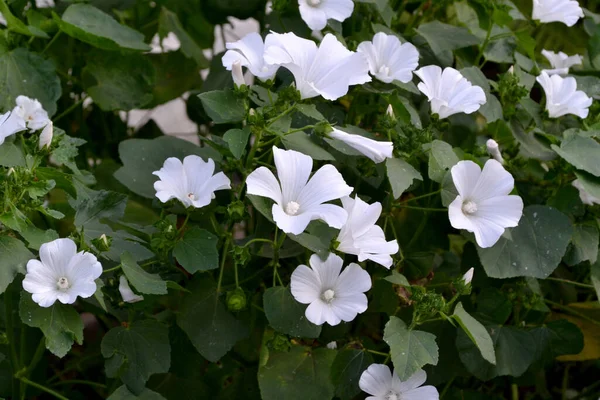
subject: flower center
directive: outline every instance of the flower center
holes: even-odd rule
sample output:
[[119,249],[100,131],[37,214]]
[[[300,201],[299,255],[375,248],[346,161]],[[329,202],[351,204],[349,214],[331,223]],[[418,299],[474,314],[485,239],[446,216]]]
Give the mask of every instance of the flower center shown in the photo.
[[267,66],[263,66],[262,68],[262,72],[268,72],[268,68],[269,69]]
[[65,290],[69,288],[69,282],[67,278],[65,277],[60,277],[57,281],[57,287],[61,290]]
[[194,194],[195,193],[188,193],[187,197],[191,200],[194,201],[196,198]]
[[297,202],[293,201],[289,201],[291,202],[288,202],[285,208],[285,210],[286,214],[291,215],[293,215],[292,216],[297,214],[300,208],[300,206]]
[[393,391],[389,391],[386,395],[385,399],[388,400],[398,400],[400,399],[399,395],[395,392]]
[[389,76],[390,72],[390,68],[388,66],[384,65],[382,65],[379,69],[379,74],[382,74],[386,76]]
[[476,203],[473,203],[475,202],[468,200],[470,201],[467,201],[463,202],[462,209],[463,213],[469,215],[471,215],[477,212],[478,209]]
[[331,303],[331,302],[334,298],[335,294],[334,290],[330,289],[326,290],[322,293],[322,300],[326,302],[327,303]]
[[315,7],[319,6],[321,4],[321,0],[307,0],[307,4],[310,6]]

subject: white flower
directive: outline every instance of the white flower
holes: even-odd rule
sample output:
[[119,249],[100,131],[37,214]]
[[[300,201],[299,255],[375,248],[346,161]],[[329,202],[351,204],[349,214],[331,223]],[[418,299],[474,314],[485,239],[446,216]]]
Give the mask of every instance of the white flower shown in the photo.
[[241,61],[237,60],[233,62],[231,71],[232,73],[232,78],[235,86],[239,88],[240,87],[246,84],[243,73],[242,68]]
[[154,183],[154,189],[157,191],[156,196],[161,202],[165,203],[171,199],[175,198],[182,202],[186,208],[192,206],[196,208],[200,208],[210,204],[211,200],[215,198],[214,192],[218,190],[231,189],[229,178],[222,172],[213,175],[215,169],[215,165],[213,160],[209,158],[207,163],[199,156],[191,155],[184,158],[183,163],[178,159],[173,157],[167,159],[161,169],[152,173],[161,179]]
[[368,61],[370,73],[382,82],[389,83],[396,80],[406,83],[412,80],[413,72],[418,67],[419,53],[413,44],[407,42],[402,44],[396,36],[380,32],[374,35],[372,42],[368,41],[363,42],[358,45],[357,51],[365,55]]
[[333,19],[342,22],[351,16],[354,8],[354,4],[352,0],[298,0],[300,13],[301,17],[311,30],[322,30],[327,24],[327,19]]
[[25,291],[32,293],[32,299],[42,307],[50,307],[57,299],[64,304],[73,304],[77,297],[87,298],[93,295],[96,290],[95,279],[99,278],[103,271],[101,265],[93,254],[81,251],[77,254],[77,246],[73,240],[65,238],[55,240],[41,245],[39,253],[41,261],[33,259],[27,263],[27,272],[22,284]]
[[418,89],[426,95],[431,104],[431,109],[433,113],[437,113],[440,118],[446,118],[451,115],[462,112],[470,114],[478,110],[480,106],[486,103],[486,97],[482,88],[472,84],[465,78],[456,69],[448,67],[443,70],[438,66],[430,65],[415,71],[415,74],[420,77],[423,82],[418,84]]
[[376,163],[379,163],[383,161],[387,158],[393,158],[393,143],[373,140],[357,134],[350,134],[334,127],[333,130],[327,135],[330,137],[343,142],[372,160]]
[[53,125],[52,121],[49,121],[48,123],[43,129],[40,135],[39,140],[39,149],[42,149],[47,146],[49,147],[52,141],[53,135]]
[[389,367],[383,364],[371,364],[362,374],[359,381],[359,387],[365,392],[371,395],[365,400],[439,400],[439,394],[435,386],[422,386],[425,382],[427,378],[425,371],[419,370],[404,382],[402,382],[396,372],[391,372]]
[[330,342],[325,346],[329,349],[336,350],[337,348],[337,343],[336,341],[332,341]]
[[584,14],[578,2],[573,0],[533,0],[533,6],[532,19],[538,20],[543,23],[554,22],[561,22],[570,27],[574,25],[579,19],[584,17]]
[[119,285],[118,289],[122,297],[124,302],[131,303],[138,302],[144,300],[143,296],[135,294],[130,287],[127,278],[122,274],[119,279]]
[[474,274],[474,268],[470,268],[463,276],[463,280],[466,285],[469,285],[472,281]]
[[16,97],[16,102],[17,106],[12,110],[25,120],[27,127],[31,132],[45,127],[50,121],[47,113],[41,104],[37,99],[32,99],[26,96],[20,96]]
[[504,232],[505,228],[517,226],[523,212],[523,200],[518,196],[509,194],[514,186],[514,178],[496,160],[490,159],[486,163],[482,171],[474,161],[461,161],[451,168],[452,179],[459,194],[449,206],[449,218],[452,226],[457,229],[464,229],[475,234],[476,242],[480,247],[485,248],[493,246]]
[[14,112],[10,111],[4,114],[0,114],[0,145],[2,145],[7,137],[12,135],[18,132],[26,129],[26,125],[24,120],[21,116]]
[[570,67],[574,65],[578,65],[582,64],[583,58],[582,56],[578,55],[569,56],[563,52],[556,53],[544,49],[541,52],[544,57],[549,61],[553,69],[547,69],[541,70],[546,72],[548,75],[552,75],[556,74],[560,75],[564,75],[568,74]]
[[262,81],[266,81],[274,77],[279,67],[275,65],[267,65],[264,60],[265,45],[261,36],[258,33],[254,32],[248,34],[238,41],[226,44],[227,51],[222,58],[222,64],[228,70],[232,70],[235,62],[239,61],[242,66],[247,67],[251,73]]
[[589,108],[592,103],[592,98],[588,97],[584,92],[577,90],[577,84],[575,78],[571,77],[564,78],[558,75],[549,76],[544,70],[536,79],[542,86],[546,95],[546,109],[550,117],[555,118],[568,114],[573,114],[585,119],[589,112]]
[[275,177],[271,171],[264,167],[259,167],[248,176],[246,181],[248,194],[267,197],[275,201],[272,207],[273,218],[277,226],[285,232],[297,235],[303,232],[312,220],[321,219],[330,226],[338,229],[342,227],[347,219],[347,213],[343,208],[336,205],[323,203],[347,196],[352,192],[353,188],[347,185],[342,176],[333,165],[325,165],[315,172],[313,176],[309,179],[312,169],[313,161],[311,157],[292,150],[283,150],[273,147],[274,160],[279,181]]
[[360,262],[369,259],[389,269],[393,262],[391,255],[396,254],[399,249],[397,240],[387,242],[382,228],[375,224],[381,215],[382,208],[381,203],[377,202],[370,205],[365,202],[358,197],[354,199],[345,196],[342,200],[343,205],[348,214],[348,219],[346,223],[342,228],[337,239],[339,243],[337,250],[348,254],[357,255]]
[[335,100],[347,94],[350,85],[362,84],[371,81],[368,71],[368,64],[363,55],[350,51],[332,34],[327,34],[318,48],[313,41],[301,38],[292,33],[279,34],[271,33],[265,38],[265,61],[270,64],[280,65],[286,68],[294,75],[296,87],[300,92],[303,100],[321,95],[328,100]]
[[500,151],[498,143],[494,140],[492,139],[488,139],[486,143],[487,151],[495,160],[502,164],[504,163],[504,160]]
[[587,192],[579,180],[580,179],[576,179],[572,182],[572,186],[578,189],[580,198],[582,202],[583,203],[591,206],[595,204],[600,204],[600,199],[594,196]]
[[360,313],[365,312],[368,306],[367,296],[363,293],[371,289],[371,279],[368,273],[357,264],[351,263],[342,271],[343,259],[331,252],[324,262],[314,253],[310,259],[310,268],[305,265],[298,266],[294,271],[291,277],[291,293],[299,303],[309,304],[305,312],[306,319],[317,325],[321,325],[326,322],[331,325],[338,325],[341,321],[350,322]]

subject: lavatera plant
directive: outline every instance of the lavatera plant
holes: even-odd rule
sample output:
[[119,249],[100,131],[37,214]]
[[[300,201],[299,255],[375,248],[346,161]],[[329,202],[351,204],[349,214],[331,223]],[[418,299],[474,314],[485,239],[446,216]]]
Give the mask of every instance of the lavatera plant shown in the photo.
[[462,1],[280,0],[152,2],[41,2],[0,0],[0,333],[0,399],[224,399],[304,400],[565,399],[598,400],[600,296],[600,16],[593,0],[490,0]]

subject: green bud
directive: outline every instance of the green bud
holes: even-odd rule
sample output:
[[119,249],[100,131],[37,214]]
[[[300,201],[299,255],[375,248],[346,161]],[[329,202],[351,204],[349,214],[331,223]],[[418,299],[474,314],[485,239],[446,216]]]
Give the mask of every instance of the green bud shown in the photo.
[[112,237],[107,236],[103,234],[99,237],[100,238],[92,239],[92,243],[97,250],[101,252],[105,252],[109,251],[112,243]]
[[246,212],[246,208],[243,202],[242,202],[238,200],[238,201],[231,202],[227,208],[227,212],[229,216],[230,219],[235,222],[238,222],[243,220],[245,216]]
[[235,264],[239,266],[244,266],[249,262],[251,258],[251,254],[249,248],[247,247],[235,246],[233,249],[233,259]]
[[325,136],[329,133],[333,131],[333,129],[329,123],[328,121],[319,121],[315,126],[314,130],[315,134],[322,136]]
[[229,311],[236,312],[240,311],[246,308],[247,301],[246,296],[242,288],[236,288],[236,289],[227,293],[227,299],[226,297],[227,305]]
[[291,346],[290,342],[287,336],[282,334],[276,333],[274,337],[268,344],[269,347],[274,350],[279,351],[286,352],[290,350]]

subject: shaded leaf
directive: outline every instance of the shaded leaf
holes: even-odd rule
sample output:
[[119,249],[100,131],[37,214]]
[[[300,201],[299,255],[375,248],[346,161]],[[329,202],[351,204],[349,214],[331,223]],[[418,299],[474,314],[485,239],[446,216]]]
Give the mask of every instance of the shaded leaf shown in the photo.
[[245,152],[248,141],[250,134],[250,130],[247,126],[243,129],[231,129],[226,132],[223,136],[223,140],[227,143],[232,154],[238,161],[242,157]]
[[336,387],[335,394],[342,400],[350,400],[357,396],[361,391],[358,385],[361,374],[373,363],[373,358],[370,353],[362,350],[350,349],[345,349],[338,352],[334,361],[331,367],[331,381]]
[[452,317],[456,320],[467,335],[480,351],[483,358],[492,364],[496,364],[496,359],[492,340],[489,334],[483,325],[464,310],[462,303],[459,302],[456,306]]
[[9,284],[13,281],[17,273],[25,274],[26,270],[26,265],[29,260],[34,258],[34,256],[25,246],[20,240],[9,236],[0,236],[0,294],[4,293]]
[[231,90],[216,90],[214,91],[205,92],[198,95],[203,105],[205,111],[215,124],[239,122],[245,118],[246,112],[246,108],[244,100],[239,97]]
[[414,180],[423,180],[421,174],[411,165],[402,159],[394,158],[387,158],[386,163],[387,174],[392,190],[394,199],[398,199],[402,194],[406,190],[411,186]]
[[219,264],[219,256],[217,248],[218,240],[218,236],[203,229],[197,227],[193,227],[185,233],[182,239],[176,243],[173,251],[173,255],[177,260],[188,272],[192,274],[198,271],[205,271],[218,268]]
[[263,295],[263,299],[265,314],[271,326],[276,330],[280,332],[291,336],[305,338],[316,338],[320,335],[321,327],[314,324],[307,320],[305,316],[306,305],[298,303],[293,297],[289,288],[278,286],[267,289]]
[[585,171],[595,176],[600,177],[600,164],[598,160],[600,156],[600,143],[591,138],[578,135],[573,135],[564,139],[559,148],[557,145],[551,145],[552,149],[564,159],[577,168]]
[[157,274],[151,274],[142,269],[128,252],[121,255],[121,262],[122,268],[128,280],[138,292],[145,294],[154,294],[158,295],[163,294],[167,294],[167,283]]

